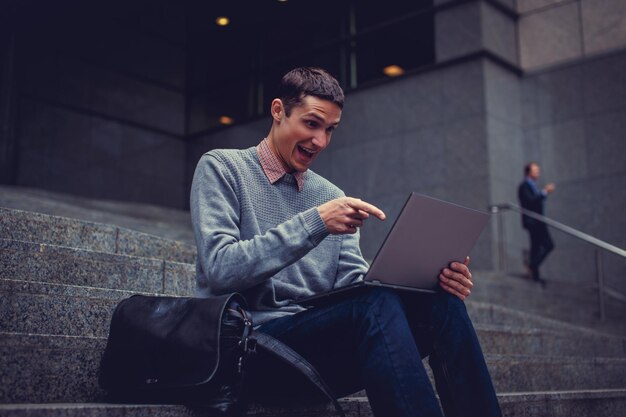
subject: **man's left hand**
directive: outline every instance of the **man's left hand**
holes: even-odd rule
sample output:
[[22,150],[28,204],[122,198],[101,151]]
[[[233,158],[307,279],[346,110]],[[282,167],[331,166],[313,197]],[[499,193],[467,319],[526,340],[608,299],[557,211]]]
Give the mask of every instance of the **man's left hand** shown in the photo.
[[458,297],[462,300],[465,300],[470,294],[473,287],[472,275],[468,267],[470,259],[468,255],[463,263],[457,262],[451,262],[449,267],[443,269],[439,276],[440,286],[446,291]]

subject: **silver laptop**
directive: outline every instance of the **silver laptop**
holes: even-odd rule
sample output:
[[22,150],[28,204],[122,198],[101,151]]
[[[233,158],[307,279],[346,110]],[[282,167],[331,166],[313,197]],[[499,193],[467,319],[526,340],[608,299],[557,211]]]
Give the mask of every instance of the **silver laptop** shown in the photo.
[[489,220],[491,214],[416,193],[411,193],[362,281],[309,297],[297,301],[304,306],[314,306],[337,296],[364,286],[382,286],[422,292],[434,292],[438,285],[440,271],[452,261],[462,262],[469,253]]

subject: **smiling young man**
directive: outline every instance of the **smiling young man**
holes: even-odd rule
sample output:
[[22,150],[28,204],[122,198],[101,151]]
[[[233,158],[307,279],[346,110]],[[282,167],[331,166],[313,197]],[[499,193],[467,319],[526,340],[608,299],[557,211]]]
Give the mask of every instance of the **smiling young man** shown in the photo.
[[339,123],[341,115],[341,109],[334,103],[311,96],[305,96],[297,106],[287,109],[280,99],[273,100],[271,108],[273,118],[276,122],[276,128],[272,128],[267,137],[268,144],[272,152],[279,160],[284,169],[291,172],[304,173],[315,159],[320,152],[324,150],[329,143],[333,131]]
[[[484,417],[501,415],[495,394],[476,335],[463,303],[473,285],[467,262],[453,262],[441,271],[441,291],[433,295],[400,294],[388,289],[365,289],[332,303],[306,310],[297,303],[299,299],[361,280],[368,268],[359,248],[359,229],[370,215],[384,221],[386,215],[375,206],[355,198],[346,197],[340,189],[310,169],[311,164],[328,145],[341,117],[344,95],[337,81],[325,71],[317,68],[296,68],[282,78],[279,96],[271,102],[272,128],[258,146],[242,150],[213,150],[202,156],[196,169],[191,192],[191,212],[198,252],[196,268],[199,296],[209,296],[238,291],[246,297],[256,326],[289,345],[312,363],[337,395],[342,396],[365,389],[375,416],[441,416],[442,412],[421,359],[428,355],[446,416],[479,415]],[[274,369],[265,369],[261,383],[255,385],[256,395],[278,391],[305,395],[307,388]]]

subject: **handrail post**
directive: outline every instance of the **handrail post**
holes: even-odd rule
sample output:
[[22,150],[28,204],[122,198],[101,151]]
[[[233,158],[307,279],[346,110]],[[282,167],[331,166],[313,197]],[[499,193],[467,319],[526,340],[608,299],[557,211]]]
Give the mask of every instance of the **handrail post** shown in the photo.
[[603,270],[602,256],[602,252],[597,248],[595,249],[596,259],[596,275],[598,283],[598,291],[600,314],[600,320],[604,321],[606,317],[605,306],[605,296]]
[[504,250],[503,233],[503,228],[502,215],[500,212],[500,207],[496,205],[492,205],[488,208],[490,208],[491,213],[495,215],[496,219],[496,230],[495,234],[497,239],[496,246],[497,269],[500,273],[504,271],[504,259],[503,254]]
[[505,235],[503,216],[501,212],[498,210],[497,220],[498,226],[498,230],[499,250],[498,248],[499,256],[499,267],[501,272],[505,272],[506,270]]

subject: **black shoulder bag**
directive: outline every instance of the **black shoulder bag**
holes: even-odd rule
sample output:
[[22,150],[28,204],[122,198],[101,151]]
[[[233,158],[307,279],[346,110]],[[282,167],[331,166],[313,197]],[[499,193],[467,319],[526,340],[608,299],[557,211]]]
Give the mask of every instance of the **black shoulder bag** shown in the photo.
[[107,345],[100,364],[99,385],[111,395],[112,399],[127,402],[174,403],[202,407],[223,415],[234,415],[243,413],[246,405],[243,390],[246,365],[253,356],[258,345],[279,358],[305,375],[332,402],[340,416],[344,416],[343,411],[325,383],[312,365],[290,348],[269,335],[253,330],[253,324],[246,310],[246,302],[240,294],[236,293],[212,298],[194,298],[136,295],[121,301],[113,313]]

